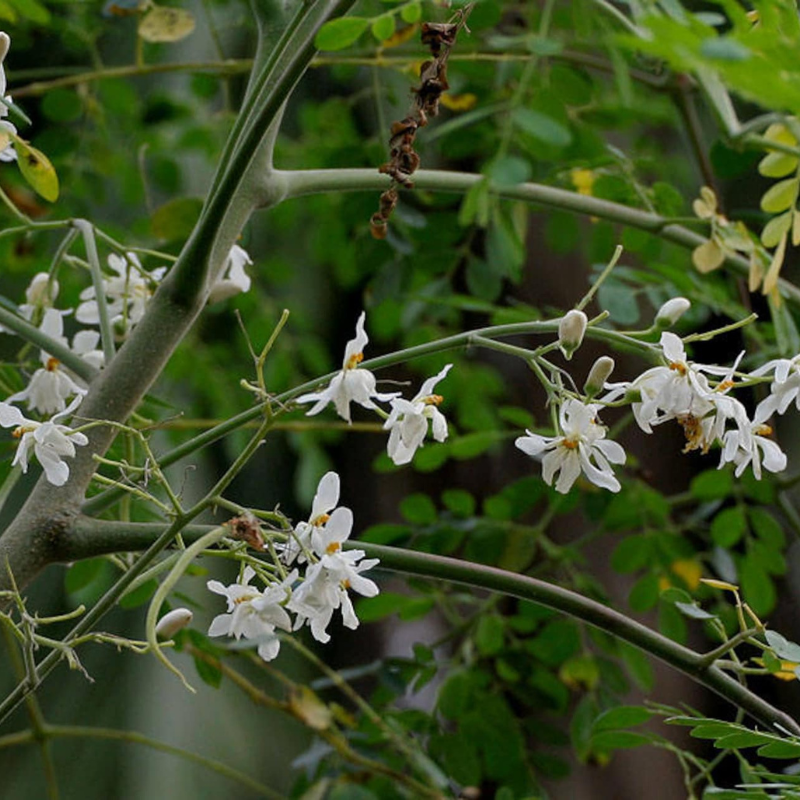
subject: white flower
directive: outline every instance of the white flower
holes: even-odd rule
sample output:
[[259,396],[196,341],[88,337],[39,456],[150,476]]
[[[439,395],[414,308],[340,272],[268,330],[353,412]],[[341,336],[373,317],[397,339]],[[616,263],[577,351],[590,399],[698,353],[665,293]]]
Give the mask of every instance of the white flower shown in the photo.
[[745,429],[739,429],[728,431],[724,436],[720,467],[727,463],[732,463],[736,465],[735,475],[739,477],[750,463],[756,479],[761,479],[761,471],[762,467],[768,471],[774,473],[784,470],[787,464],[787,458],[778,445],[766,437],[772,433],[771,427],[763,423],[753,422]]
[[211,288],[207,303],[212,304],[229,298],[239,293],[247,292],[251,286],[251,278],[246,274],[245,266],[254,264],[247,252],[241,246],[233,245],[220,272],[220,276]]
[[555,485],[556,492],[564,493],[568,492],[581,472],[595,485],[618,493],[621,485],[614,475],[610,464],[624,464],[626,456],[624,450],[618,443],[605,439],[606,428],[596,421],[597,405],[585,405],[576,399],[567,399],[560,408],[559,419],[562,436],[546,437],[526,431],[528,435],[517,439],[515,445],[524,452],[533,457],[546,453],[542,459],[543,477],[548,484],[552,485],[555,474],[560,473]]
[[73,412],[82,400],[80,396],[74,399],[70,406],[47,422],[42,423],[26,419],[17,408],[0,401],[0,426],[5,428],[14,427],[12,435],[20,440],[12,465],[20,464],[22,471],[27,472],[29,453],[31,449],[42,466],[48,481],[53,485],[60,486],[66,482],[69,476],[69,468],[62,458],[75,456],[75,445],[82,446],[88,444],[88,439],[83,433],[77,432],[65,425],[57,424],[58,420]]
[[338,414],[349,423],[351,419],[349,402],[353,401],[370,410],[376,408],[373,398],[381,402],[390,402],[399,393],[383,394],[376,392],[376,378],[369,370],[357,368],[363,359],[363,350],[368,341],[368,337],[364,329],[365,312],[361,313],[356,326],[356,337],[348,342],[345,351],[342,370],[331,381],[328,387],[321,392],[306,394],[296,399],[299,404],[315,401],[315,405],[307,412],[307,416],[317,414],[332,401]]
[[216,616],[212,621],[208,633],[212,637],[226,635],[236,638],[256,639],[261,640],[258,647],[258,655],[267,662],[278,656],[280,641],[275,635],[275,628],[280,628],[287,631],[291,631],[291,620],[284,606],[292,591],[292,584],[297,580],[298,574],[296,570],[291,572],[282,582],[271,584],[262,592],[249,585],[256,572],[248,565],[244,571],[242,583],[235,583],[227,587],[215,580],[209,581],[206,587],[211,591],[226,597],[228,605],[227,613]]
[[453,365],[449,363],[435,376],[425,381],[416,396],[410,401],[400,398],[392,399],[391,404],[391,412],[383,427],[390,432],[387,453],[396,465],[406,464],[411,461],[418,447],[422,445],[428,430],[429,420],[434,439],[439,442],[445,441],[448,435],[447,422],[443,414],[437,408],[443,399],[441,395],[433,394],[433,390],[437,383],[445,377]]
[[284,563],[291,564],[299,554],[301,562],[306,560],[302,549],[311,549],[311,536],[315,530],[322,528],[328,521],[339,500],[340,492],[340,480],[337,473],[330,471],[320,479],[313,501],[311,513],[308,521],[298,523],[294,530],[294,535],[286,542],[283,552]]
[[[107,299],[109,316],[115,328],[125,334],[142,318],[155,287],[165,274],[167,267],[161,267],[148,273],[143,269],[139,260],[135,253],[129,252],[123,257],[115,254],[108,255],[108,265],[115,274],[104,278],[104,292]],[[99,324],[99,313],[94,285],[83,290],[80,295],[81,302],[76,311],[76,318],[82,323],[95,325]]]
[[670,327],[676,323],[691,307],[691,302],[687,299],[683,297],[675,297],[667,301],[661,306],[656,315],[655,321],[655,325],[662,328]]
[[771,361],[750,373],[754,377],[760,377],[772,372],[774,379],[770,387],[770,394],[758,405],[755,415],[755,419],[760,422],[765,421],[775,413],[784,414],[793,402],[800,411],[800,354],[792,359],[780,359]]
[[701,419],[713,408],[708,398],[712,390],[705,373],[722,375],[728,373],[724,368],[701,365],[688,361],[681,339],[672,332],[662,332],[660,343],[667,365],[650,368],[632,382],[606,385],[611,391],[603,400],[608,402],[627,392],[634,391],[640,394],[641,400],[632,404],[634,416],[641,429],[652,434],[652,426],[671,419],[686,417]]
[[312,547],[320,560],[308,569],[304,581],[294,592],[288,608],[297,614],[294,629],[298,629],[308,622],[314,639],[323,643],[329,641],[330,637],[326,630],[335,610],[341,610],[344,625],[351,629],[358,628],[359,622],[347,592],[349,588],[364,596],[373,597],[380,591],[375,583],[360,574],[380,563],[378,559],[362,560],[365,554],[362,550],[342,550],[342,544],[350,537],[353,521],[352,512],[346,508],[338,508],[331,515],[324,528],[316,529],[312,535]]
[[583,340],[585,333],[588,321],[586,314],[580,310],[572,309],[560,320],[558,331],[559,346],[566,358],[570,359],[574,351],[579,347]]
[[[82,395],[86,391],[84,382],[67,369],[61,367],[61,361],[42,350],[41,359],[43,367],[35,371],[28,385],[24,390],[9,397],[8,402],[27,401],[28,409],[34,409],[41,414],[47,415],[65,410],[67,399],[77,394]],[[74,337],[72,349],[77,355],[81,355],[87,362],[98,368],[104,363],[103,353],[95,348],[99,340],[99,334],[92,331],[81,331]],[[63,312],[49,307],[46,311],[39,329],[53,339],[68,347],[67,339],[63,336]]]
[[[11,97],[5,95],[7,83],[3,62],[10,48],[10,38],[6,32],[0,32],[0,96],[3,97],[4,103],[0,104],[0,131],[4,130],[12,134],[17,134],[16,126],[4,119],[9,113],[7,105],[12,103]],[[13,141],[9,141],[0,151],[0,161],[7,162],[16,160],[17,155],[13,145]],[[4,136],[1,132],[0,136]]]
[[158,622],[155,629],[156,634],[159,638],[166,639],[170,639],[174,637],[176,633],[185,627],[192,621],[193,617],[192,611],[186,608],[177,608],[165,614]]
[[[26,302],[18,306],[18,315],[28,321],[32,320],[34,313],[37,309],[51,308],[59,292],[59,282],[53,278],[52,282],[48,273],[41,272],[36,274],[26,290]],[[0,326],[0,332],[13,334],[14,332]]]

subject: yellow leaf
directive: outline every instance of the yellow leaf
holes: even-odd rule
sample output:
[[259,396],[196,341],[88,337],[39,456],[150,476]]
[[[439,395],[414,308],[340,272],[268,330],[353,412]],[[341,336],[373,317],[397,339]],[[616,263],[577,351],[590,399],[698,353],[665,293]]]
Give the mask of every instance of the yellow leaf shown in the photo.
[[382,42],[382,47],[387,48],[396,47],[402,45],[414,36],[418,29],[417,23],[393,32],[391,37],[388,38]]
[[750,292],[754,292],[760,287],[765,270],[761,257],[755,250],[750,257],[750,266],[748,278],[748,289]]
[[24,179],[40,196],[51,202],[55,202],[59,195],[59,181],[55,170],[48,158],[40,151],[19,137],[11,134],[18,157],[17,162]]
[[728,582],[715,579],[705,578],[701,578],[699,582],[714,588],[722,590],[730,591],[735,593],[739,591],[739,587]]
[[771,152],[761,160],[758,166],[759,173],[765,177],[780,178],[784,177],[794,172],[798,166],[798,157],[782,152]]
[[782,265],[784,261],[788,235],[784,234],[777,247],[773,255],[772,261],[764,279],[762,290],[764,295],[768,295],[777,288],[777,283]]
[[[797,680],[797,676],[795,670],[800,664],[784,660],[780,661],[781,667],[779,671],[770,673],[772,676],[781,680],[788,681]],[[766,666],[764,660],[760,658],[755,658],[752,660],[762,666]]]
[[764,136],[767,140],[784,144],[791,146],[795,146],[799,143],[796,138],[789,129],[788,127],[781,123],[774,123],[765,131]]
[[683,579],[687,587],[691,590],[695,590],[699,586],[702,573],[702,567],[698,562],[692,559],[678,559],[670,565],[671,571]]
[[462,112],[470,110],[477,104],[477,96],[472,93],[466,93],[454,95],[445,93],[441,97],[440,101],[442,105],[450,110],[457,112]]
[[792,243],[794,247],[800,245],[800,214],[795,210],[793,211],[792,234]]
[[309,688],[302,686],[291,694],[289,701],[291,712],[301,721],[313,730],[325,730],[332,725],[333,714],[326,704]]
[[700,273],[706,273],[714,270],[721,266],[725,258],[724,254],[718,243],[714,240],[710,239],[699,246],[693,251],[692,258],[694,264]]
[[178,41],[188,36],[194,30],[195,22],[193,15],[184,9],[169,8],[160,6],[153,6],[145,15],[139,24],[138,33],[140,37],[146,41],[155,43],[172,42]]

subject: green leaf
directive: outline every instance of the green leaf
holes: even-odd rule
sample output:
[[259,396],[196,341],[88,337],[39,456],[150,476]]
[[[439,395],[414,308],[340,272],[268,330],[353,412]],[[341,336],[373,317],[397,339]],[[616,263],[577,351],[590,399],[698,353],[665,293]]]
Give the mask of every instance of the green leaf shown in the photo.
[[568,127],[549,116],[536,110],[521,107],[515,109],[512,114],[513,123],[527,134],[544,143],[556,147],[565,147],[572,142],[572,135]]
[[760,564],[755,563],[753,559],[745,558],[740,562],[739,579],[744,599],[758,616],[765,617],[774,609],[777,601],[776,591],[773,581]]
[[721,38],[706,39],[702,42],[700,50],[702,55],[710,59],[719,61],[736,62],[745,61],[751,57],[751,51],[737,40],[727,37],[719,37]]
[[483,615],[479,620],[475,636],[475,642],[481,654],[487,656],[495,655],[503,648],[504,640],[504,630],[505,626],[502,618],[496,615]]
[[436,521],[438,515],[435,505],[429,496],[423,493],[415,493],[404,498],[400,505],[400,511],[402,515],[408,522],[418,525],[426,525],[431,524]]
[[393,14],[384,14],[373,20],[371,30],[374,37],[380,42],[382,42],[390,38],[395,33],[395,18]]
[[611,566],[617,572],[624,574],[633,572],[647,565],[652,553],[651,543],[648,537],[644,535],[634,535],[628,537],[619,543],[614,550],[611,557]]
[[699,620],[707,620],[717,618],[717,616],[706,611],[697,605],[692,603],[675,602],[675,605],[678,610],[687,617]]
[[729,548],[736,544],[742,537],[747,529],[747,523],[744,511],[740,505],[722,511],[714,517],[711,527],[711,535],[714,543],[723,548]]
[[800,180],[795,177],[780,181],[772,186],[764,195],[761,200],[761,207],[763,211],[770,213],[780,213],[795,206],[798,196],[798,191],[800,191]]
[[205,683],[214,688],[218,688],[221,684],[223,676],[222,670],[215,665],[210,664],[197,656],[193,657],[196,670],[201,680]]
[[45,25],[49,24],[51,17],[50,13],[45,6],[40,3],[39,0],[8,0],[11,4],[21,16],[26,18],[32,22],[38,24]]
[[618,706],[602,713],[596,720],[593,727],[595,732],[633,727],[642,724],[647,721],[652,717],[653,713],[646,708],[639,706]]
[[461,517],[469,517],[475,514],[476,503],[475,499],[468,491],[461,489],[449,489],[442,492],[441,499],[444,506],[456,516]]
[[325,23],[316,34],[314,45],[318,50],[333,51],[344,49],[354,43],[368,28],[370,20],[353,16],[336,18]]
[[768,510],[764,508],[754,508],[750,507],[748,511],[752,528],[758,537],[766,544],[775,549],[782,549],[786,542],[785,535],[782,526]]
[[645,734],[628,731],[604,731],[592,737],[591,743],[594,749],[604,751],[609,751],[617,749],[627,749],[645,745],[651,743],[653,737]]
[[422,15],[422,8],[420,2],[415,2],[402,8],[400,14],[404,22],[411,23],[418,22]]
[[132,591],[125,594],[120,599],[119,604],[121,608],[130,609],[138,607],[149,601],[152,596],[155,592],[159,584],[157,580],[154,578],[145,582]]
[[531,167],[528,161],[516,156],[503,156],[490,161],[484,171],[488,176],[494,186],[501,188],[512,186],[528,181],[531,175]]
[[772,742],[762,746],[757,751],[758,756],[780,759],[794,759],[800,757],[800,743],[786,742]]
[[187,239],[199,217],[203,202],[198,198],[183,197],[171,200],[154,211],[151,218],[151,228],[155,236],[165,241],[181,241]]
[[64,582],[67,593],[75,593],[87,586],[99,576],[103,569],[106,562],[104,558],[99,557],[76,562],[66,571]]
[[457,672],[449,676],[442,685],[437,700],[437,706],[440,713],[449,719],[456,720],[469,709],[469,701],[473,691],[472,683],[467,672]]
[[653,608],[658,601],[659,595],[658,579],[656,575],[651,573],[644,576],[637,581],[632,588],[628,600],[629,604],[632,610],[639,612],[647,611]]

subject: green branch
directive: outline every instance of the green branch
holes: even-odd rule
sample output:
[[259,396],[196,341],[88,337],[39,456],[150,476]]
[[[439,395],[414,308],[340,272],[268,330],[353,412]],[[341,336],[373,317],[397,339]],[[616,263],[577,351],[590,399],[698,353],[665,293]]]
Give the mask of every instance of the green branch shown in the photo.
[[[418,577],[425,577],[497,592],[537,603],[574,617],[635,646],[648,654],[661,660],[750,714],[754,719],[772,730],[778,725],[800,736],[800,726],[793,718],[766,702],[713,664],[709,653],[698,653],[674,641],[609,607],[572,591],[541,580],[492,567],[447,557],[356,541],[345,543],[346,549],[363,549],[369,557],[380,558],[381,568]],[[149,537],[149,543],[164,529],[161,525],[146,523],[129,523],[80,519],[76,527],[83,542],[81,552],[89,556],[92,538],[104,549],[107,542],[116,539],[119,550],[133,550]],[[198,525],[184,531],[184,541],[196,541],[213,527]]]
[[[494,194],[505,199],[518,200],[606,220],[646,231],[665,240],[689,249],[694,249],[708,239],[657,214],[571,191],[535,183],[521,183],[517,185],[491,188]],[[390,184],[389,177],[371,169],[350,168],[321,170],[277,171],[287,189],[286,199],[321,193],[351,191],[384,191]],[[480,175],[461,172],[418,170],[413,176],[415,189],[464,194],[486,177]],[[778,285],[782,296],[800,306],[800,289],[785,279],[779,279]],[[737,255],[726,255],[726,263],[741,275],[748,276],[750,267],[749,261]]]

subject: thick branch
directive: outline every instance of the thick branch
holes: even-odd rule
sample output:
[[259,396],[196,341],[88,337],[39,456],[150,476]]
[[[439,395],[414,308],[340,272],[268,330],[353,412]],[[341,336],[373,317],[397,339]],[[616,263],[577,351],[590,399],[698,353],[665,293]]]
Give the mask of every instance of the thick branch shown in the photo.
[[[365,551],[369,557],[380,558],[382,568],[420,577],[427,577],[493,591],[538,603],[574,617],[635,646],[648,654],[661,660],[750,714],[754,719],[772,730],[778,725],[800,736],[800,725],[791,717],[763,700],[710,662],[707,654],[701,654],[681,645],[607,606],[551,583],[484,565],[431,554],[355,541],[344,545],[349,549],[357,548]],[[111,552],[114,543],[117,550],[137,550],[149,545],[164,529],[159,524],[111,522],[79,518],[68,541],[73,557],[85,557]],[[193,541],[211,530],[211,526],[195,525],[183,530],[185,542]]]
[[[692,250],[703,243],[707,238],[656,214],[609,201],[546,185],[533,183],[521,183],[513,186],[492,188],[492,192],[502,198],[533,203],[605,220],[644,230],[667,241]],[[334,191],[384,191],[390,184],[390,179],[376,170],[351,168],[339,169],[295,171],[278,171],[289,198]],[[464,194],[485,177],[470,173],[427,170],[418,170],[413,174],[416,189]],[[800,288],[782,278],[778,283],[781,294],[793,303],[800,305]],[[737,255],[728,255],[725,262],[738,273],[747,276],[750,268],[747,260]]]

